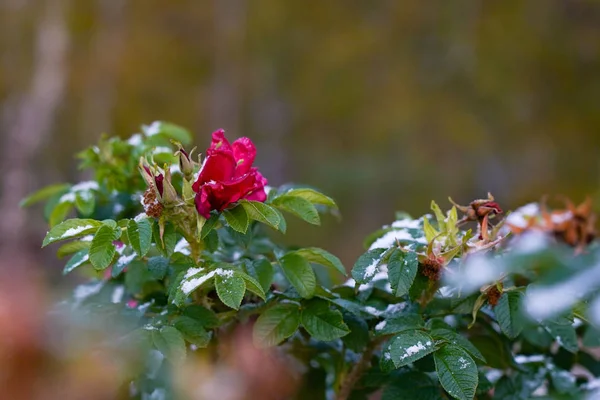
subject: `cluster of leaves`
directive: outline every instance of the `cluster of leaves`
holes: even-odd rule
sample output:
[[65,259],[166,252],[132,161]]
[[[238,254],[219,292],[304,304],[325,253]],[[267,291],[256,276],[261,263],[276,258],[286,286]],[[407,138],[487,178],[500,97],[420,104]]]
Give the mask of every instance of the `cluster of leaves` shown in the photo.
[[[123,377],[123,383],[134,396],[145,397],[159,390],[170,390],[172,372],[188,358],[209,350],[239,325],[251,322],[254,346],[261,348],[276,346],[303,364],[304,382],[298,398],[366,399],[370,394],[383,390],[383,399],[478,399],[579,398],[593,391],[600,364],[589,349],[600,346],[598,287],[598,245],[591,239],[581,254],[575,255],[571,246],[555,242],[553,232],[537,228],[532,221],[545,219],[544,215],[519,211],[493,226],[490,222],[502,212],[493,199],[476,200],[467,207],[452,207],[446,214],[432,201],[433,215],[413,219],[404,214],[365,240],[366,252],[355,262],[348,280],[336,286],[331,283],[347,273],[339,258],[320,248],[284,248],[273,241],[273,231],[286,232],[286,213],[312,224],[320,224],[320,213],[338,211],[333,200],[313,189],[293,186],[270,188],[266,202],[243,200],[201,222],[192,244],[174,221],[145,216],[139,200],[145,185],[137,170],[138,157],[151,154],[167,163],[176,162],[169,140],[187,143],[190,135],[183,129],[167,123],[153,123],[127,141],[111,138],[81,153],[82,166],[94,169],[96,180],[76,185],[60,185],[44,189],[24,201],[24,205],[47,199],[46,214],[52,226],[42,244],[68,241],[57,249],[60,257],[70,256],[63,273],[76,270],[92,274],[91,281],[76,288],[68,308],[94,315],[112,315],[124,327],[113,346],[143,348],[141,368]],[[176,165],[172,170],[174,187],[183,185]],[[518,217],[527,220],[526,228],[513,229]],[[476,232],[461,229],[468,223],[476,223]],[[575,366],[588,374],[574,375]],[[78,218],[63,220],[73,211]],[[459,208],[466,215],[459,219]]]

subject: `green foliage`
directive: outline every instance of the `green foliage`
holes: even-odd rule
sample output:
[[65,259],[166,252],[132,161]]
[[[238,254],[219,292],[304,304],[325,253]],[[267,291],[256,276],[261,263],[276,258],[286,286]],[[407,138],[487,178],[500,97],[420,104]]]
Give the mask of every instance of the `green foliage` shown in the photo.
[[[383,399],[447,399],[529,398],[543,391],[551,398],[576,398],[590,392],[585,379],[575,379],[570,371],[575,365],[600,375],[600,364],[585,349],[598,346],[597,242],[586,243],[578,251],[549,239],[560,236],[555,231],[546,232],[542,214],[530,223],[536,230],[510,234],[501,221],[492,227],[467,207],[455,206],[446,212],[434,202],[430,203],[435,219],[425,216],[413,220],[404,214],[366,239],[367,248],[350,270],[352,279],[341,281],[347,272],[339,258],[320,247],[289,248],[273,242],[272,229],[285,233],[287,225],[282,211],[312,224],[320,224],[320,212],[338,212],[333,199],[309,188],[272,188],[265,202],[240,200],[220,211],[212,210],[209,219],[199,215],[192,199],[183,192],[192,188],[189,171],[186,178],[167,164],[179,162],[173,155],[155,147],[170,146],[169,139],[188,142],[188,132],[172,124],[156,123],[143,128],[136,141],[104,137],[95,149],[80,153],[83,166],[93,168],[96,180],[75,185],[57,185],[24,199],[23,206],[46,199],[51,228],[42,245],[63,242],[57,250],[60,257],[68,256],[63,272],[97,277],[77,288],[69,305],[71,312],[82,311],[87,318],[108,315],[126,321],[124,339],[120,341],[146,345],[142,359],[148,362],[132,364],[128,382],[147,397],[157,388],[172,393],[164,378],[197,357],[211,360],[237,331],[249,336],[258,348],[280,346],[305,372],[305,379],[312,383],[301,390],[311,398],[363,398],[381,390]],[[139,200],[145,187],[136,166],[140,158],[162,159],[164,170],[153,164],[176,192],[176,201],[155,200],[161,207],[144,211]],[[158,354],[167,361],[160,367],[163,377],[151,372],[152,356]],[[477,225],[477,234],[461,228],[469,221]],[[459,219],[458,210],[467,210],[466,219]],[[150,198],[159,192],[150,187]],[[73,211],[78,217],[64,220]],[[200,164],[193,164],[197,175]]]

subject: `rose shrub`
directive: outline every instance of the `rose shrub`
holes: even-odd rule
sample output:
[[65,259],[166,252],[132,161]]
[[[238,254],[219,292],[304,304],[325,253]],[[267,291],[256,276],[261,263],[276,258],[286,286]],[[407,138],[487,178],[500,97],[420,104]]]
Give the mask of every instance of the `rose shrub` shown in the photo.
[[[542,200],[506,214],[492,196],[461,206],[454,204],[446,213],[433,201],[430,214],[415,218],[399,212],[395,220],[367,238],[364,253],[353,266],[350,279],[340,279],[347,271],[337,257],[323,249],[286,247],[275,243],[269,229],[286,233],[285,212],[317,225],[323,214],[338,212],[334,200],[311,188],[295,186],[265,189],[267,181],[253,165],[257,151],[249,138],[229,142],[222,131],[215,132],[203,161],[195,163],[183,146],[191,141],[188,132],[172,124],[156,122],[126,141],[116,138],[102,138],[99,144],[80,154],[83,166],[94,169],[95,180],[74,185],[54,185],[30,196],[23,205],[46,199],[45,213],[51,227],[42,245],[66,241],[57,250],[60,257],[69,256],[63,273],[77,271],[89,278],[55,311],[76,320],[82,336],[90,334],[90,323],[103,339],[86,344],[92,354],[112,354],[120,367],[114,377],[116,398],[160,399],[164,398],[433,399],[561,399],[598,398],[600,366],[597,349],[600,345],[600,252],[596,238],[595,217],[589,201],[550,210]],[[171,140],[179,149],[172,153]]]

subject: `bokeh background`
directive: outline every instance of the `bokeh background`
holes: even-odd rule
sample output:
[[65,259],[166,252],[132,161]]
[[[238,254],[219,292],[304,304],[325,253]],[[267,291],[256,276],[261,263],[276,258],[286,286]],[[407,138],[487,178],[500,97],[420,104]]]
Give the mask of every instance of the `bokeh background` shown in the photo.
[[95,142],[102,132],[127,137],[155,119],[170,121],[190,128],[201,151],[209,144],[211,131],[224,127],[230,137],[250,136],[259,147],[258,165],[273,186],[289,182],[312,184],[334,197],[340,204],[343,220],[325,219],[323,230],[296,223],[285,240],[302,245],[317,244],[340,255],[349,267],[362,250],[362,237],[392,219],[396,209],[417,215],[427,212],[431,198],[445,205],[447,195],[464,204],[491,191],[506,209],[547,194],[560,193],[578,200],[597,191],[600,169],[600,2],[593,0],[535,0],[379,1],[181,0],[177,1],[91,0],[2,0],[0,4],[1,228],[0,241],[11,251],[23,246],[48,269],[55,255],[38,250],[46,229],[39,210],[18,210],[17,201],[28,193],[51,182],[84,180],[85,173],[77,170],[74,153]]
[[[51,251],[39,249],[47,228],[40,208],[18,209],[18,201],[27,194],[49,183],[87,179],[86,173],[78,170],[74,153],[96,142],[102,132],[127,137],[154,120],[170,121],[190,128],[201,151],[209,145],[211,131],[224,127],[231,138],[249,135],[259,147],[257,164],[273,186],[292,181],[316,186],[337,199],[344,219],[326,218],[322,229],[291,221],[286,242],[323,247],[340,256],[348,268],[362,251],[362,237],[393,219],[396,209],[419,215],[428,211],[431,198],[445,205],[447,195],[464,204],[491,191],[506,210],[548,194],[561,193],[580,201],[587,194],[594,195],[598,206],[600,119],[600,2],[596,0],[379,0],[142,0],[0,0],[0,328],[0,386],[10,399],[112,399],[109,389],[115,375],[114,357],[83,351],[65,364],[64,355],[74,353],[68,345],[60,352],[50,345],[57,338],[70,342],[69,329],[47,323],[46,309],[61,297],[56,286],[73,287],[59,276],[62,266]],[[249,352],[252,366],[257,356]]]

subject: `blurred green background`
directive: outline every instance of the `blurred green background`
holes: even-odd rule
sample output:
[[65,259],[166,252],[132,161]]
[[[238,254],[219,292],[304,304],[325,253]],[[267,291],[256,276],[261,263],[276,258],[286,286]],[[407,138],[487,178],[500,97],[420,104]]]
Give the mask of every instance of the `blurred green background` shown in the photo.
[[286,241],[304,245],[319,245],[341,256],[348,267],[362,251],[362,237],[393,219],[394,210],[405,210],[417,215],[427,212],[431,198],[444,205],[449,195],[462,204],[491,191],[506,209],[558,192],[578,200],[597,191],[599,179],[600,113],[600,2],[595,0],[448,1],[252,0],[176,1],[136,0],[3,0],[0,4],[0,125],[2,153],[2,184],[0,188],[4,248],[13,250],[25,237],[35,256],[46,230],[40,212],[17,210],[18,198],[50,182],[84,180],[73,154],[96,141],[102,132],[128,137],[142,124],[164,119],[192,129],[201,152],[210,143],[210,132],[223,127],[230,137],[250,136],[259,149],[257,164],[272,185],[294,182],[314,185],[335,198],[340,204],[343,220],[325,219],[323,229],[293,223]]

